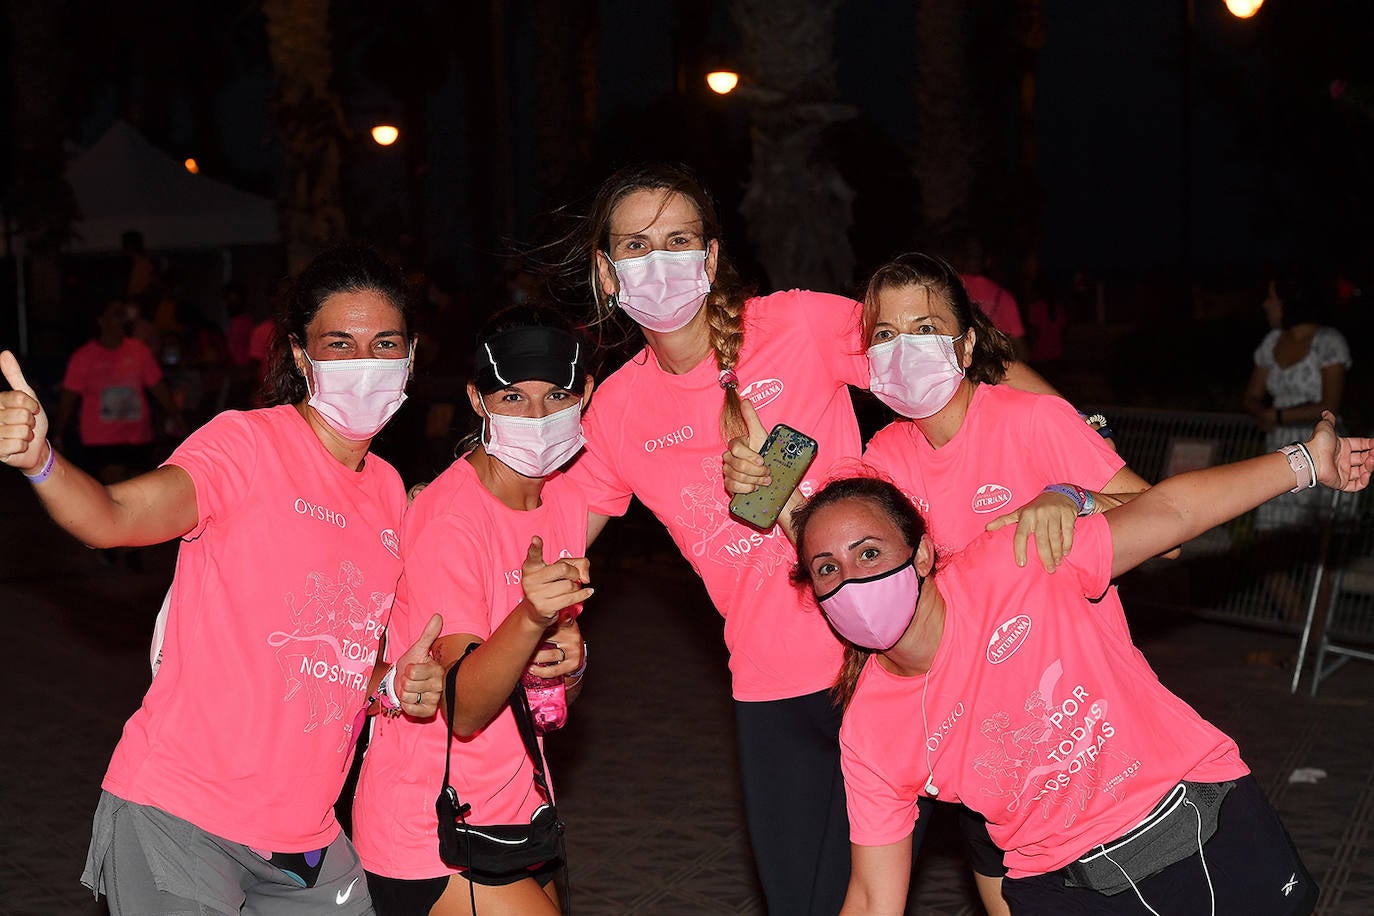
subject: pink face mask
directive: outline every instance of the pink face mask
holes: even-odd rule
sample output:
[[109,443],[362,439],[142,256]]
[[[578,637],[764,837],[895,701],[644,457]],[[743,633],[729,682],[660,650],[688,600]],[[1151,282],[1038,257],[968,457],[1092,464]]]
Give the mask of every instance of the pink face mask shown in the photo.
[[895,569],[871,577],[845,580],[837,587],[817,600],[834,629],[848,641],[859,647],[880,651],[892,648],[906,631],[914,617],[923,579],[915,571],[913,556]]
[[308,402],[329,426],[345,438],[356,441],[368,440],[375,436],[406,400],[405,388],[409,377],[411,359],[364,358],[315,361],[305,356],[310,369],[310,396]]
[[675,331],[687,325],[700,309],[711,287],[705,271],[706,252],[697,250],[683,251],[653,250],[642,256],[612,261],[620,286],[616,297],[618,305],[641,327],[660,333]]
[[535,478],[544,478],[570,460],[586,442],[582,432],[580,403],[575,404],[541,418],[530,418],[487,413],[483,404],[483,412],[487,418],[487,436],[481,441],[487,454],[523,476]]
[[900,334],[894,338],[870,347],[867,352],[870,369],[870,391],[884,403],[899,414],[912,419],[924,419],[940,411],[951,401],[965,374],[954,348],[955,337],[931,334]]

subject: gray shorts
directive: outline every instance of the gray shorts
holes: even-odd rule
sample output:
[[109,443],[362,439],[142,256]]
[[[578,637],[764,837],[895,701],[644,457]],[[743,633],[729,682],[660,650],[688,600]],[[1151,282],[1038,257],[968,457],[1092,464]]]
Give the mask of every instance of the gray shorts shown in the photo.
[[111,916],[207,916],[211,914],[265,916],[326,913],[365,916],[374,913],[360,859],[343,833],[326,849],[315,886],[305,887],[244,845],[220,838],[157,808],[131,803],[103,791],[94,818],[92,838],[81,882],[98,896],[105,895]]

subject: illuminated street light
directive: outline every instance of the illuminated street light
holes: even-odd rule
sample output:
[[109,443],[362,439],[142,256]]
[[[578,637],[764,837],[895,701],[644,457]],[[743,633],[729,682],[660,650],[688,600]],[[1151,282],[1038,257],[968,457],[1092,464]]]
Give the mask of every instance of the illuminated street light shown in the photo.
[[399,136],[399,131],[397,127],[383,124],[375,126],[371,129],[371,135],[373,139],[378,145],[385,146],[389,146],[395,143]]
[[198,174],[200,170],[196,159],[192,158],[187,158],[184,162],[184,166],[187,171],[192,174]]
[[739,74],[732,71],[714,71],[706,75],[706,81],[710,89],[717,94],[724,95],[728,94],[736,88],[739,82]]
[[1252,17],[1263,4],[1263,0],[1224,0],[1229,11],[1238,18],[1245,19]]

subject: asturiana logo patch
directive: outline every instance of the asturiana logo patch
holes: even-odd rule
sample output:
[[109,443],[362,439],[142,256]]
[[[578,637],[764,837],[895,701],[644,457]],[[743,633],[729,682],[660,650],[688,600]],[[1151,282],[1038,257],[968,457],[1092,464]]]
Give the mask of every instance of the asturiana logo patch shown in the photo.
[[984,484],[976,490],[971,503],[972,510],[977,513],[988,513],[1000,510],[1010,503],[1012,495],[1009,489],[999,484]]
[[1032,626],[1032,620],[1028,615],[1020,614],[1002,623],[996,628],[989,642],[986,653],[987,660],[992,664],[999,664],[1012,656],[1024,642]]
[[748,398],[753,404],[756,409],[760,408],[776,399],[784,391],[784,386],[781,380],[776,378],[769,378],[755,381],[748,384],[739,393],[742,398]]

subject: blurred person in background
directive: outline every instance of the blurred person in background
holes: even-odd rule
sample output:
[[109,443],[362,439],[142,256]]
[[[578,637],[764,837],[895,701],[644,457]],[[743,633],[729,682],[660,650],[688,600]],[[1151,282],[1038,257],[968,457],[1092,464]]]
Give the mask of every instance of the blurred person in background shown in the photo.
[[1022,361],[1027,359],[1026,329],[1015,296],[987,275],[992,260],[985,252],[981,240],[971,237],[966,243],[961,256],[955,259],[960,277],[971,301],[981,308],[993,325],[1010,339],[1013,345],[1015,359]]
[[152,351],[140,340],[127,336],[129,309],[125,301],[110,300],[96,316],[97,336],[76,350],[67,364],[52,438],[60,450],[64,447],[64,433],[79,404],[78,432],[83,450],[83,465],[104,484],[114,483],[146,469],[153,462],[147,450],[156,436],[148,396],[151,392],[169,420],[169,432],[182,432],[181,413]]
[[[1352,364],[1349,345],[1340,331],[1325,324],[1329,302],[1321,287],[1311,276],[1288,274],[1270,280],[1262,307],[1271,329],[1254,352],[1254,366],[1242,403],[1266,435],[1265,448],[1276,448],[1300,438],[1326,410],[1339,418],[1347,373]],[[1307,524],[1317,521],[1331,505],[1330,497],[1315,490],[1290,494],[1260,508],[1255,522],[1258,530],[1267,530],[1294,524]]]

